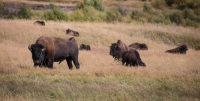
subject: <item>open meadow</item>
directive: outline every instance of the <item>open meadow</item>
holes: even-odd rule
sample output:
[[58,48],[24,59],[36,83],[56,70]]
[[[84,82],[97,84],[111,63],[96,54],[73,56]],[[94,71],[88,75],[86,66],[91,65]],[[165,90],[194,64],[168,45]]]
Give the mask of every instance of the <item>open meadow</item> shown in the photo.
[[[189,46],[189,49],[185,55],[177,54],[173,54],[165,53],[166,50],[178,47],[173,43],[180,45],[182,43],[171,42],[168,36],[179,38],[187,39],[188,36],[190,38],[184,41],[195,39],[197,43],[200,39],[200,30],[194,28],[169,25],[143,24],[132,24],[116,23],[112,24],[104,23],[92,23],[86,22],[82,23],[78,22],[59,22],[47,21],[45,26],[34,25],[34,20],[7,20],[1,19],[0,24],[0,99],[4,101],[37,101],[48,100],[57,101],[61,100],[70,101],[148,101],[200,101],[200,51],[195,50]],[[34,67],[31,55],[31,53],[28,48],[28,45],[32,44],[41,36],[52,36],[67,39],[73,36],[67,35],[64,32],[69,28],[78,31],[81,35],[75,38],[79,46],[82,43],[91,45],[91,51],[79,51],[79,58],[80,68],[78,71],[74,66],[72,70],[68,69],[66,61],[64,61],[60,64],[55,61],[53,69]],[[121,61],[116,61],[109,54],[109,46],[116,41],[120,39],[128,45],[137,42],[144,43],[148,46],[148,50],[146,51],[139,50],[140,56],[146,67],[127,67],[122,65]],[[162,34],[159,37],[155,36],[158,32]],[[163,32],[165,35],[161,37]]]

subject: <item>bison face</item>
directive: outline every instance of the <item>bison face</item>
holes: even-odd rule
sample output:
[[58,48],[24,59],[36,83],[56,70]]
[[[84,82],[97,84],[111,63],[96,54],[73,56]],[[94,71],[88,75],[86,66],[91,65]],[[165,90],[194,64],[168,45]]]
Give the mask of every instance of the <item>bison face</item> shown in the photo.
[[33,45],[29,45],[28,47],[32,54],[32,58],[34,63],[34,66],[42,66],[43,64],[44,59],[45,55],[45,51],[46,49],[43,45],[39,44],[31,44]]
[[120,55],[120,49],[116,43],[113,43],[110,47],[110,55],[114,57],[118,57],[119,59]]
[[139,47],[143,50],[148,50],[148,46],[147,48],[146,44],[141,44],[141,47]]

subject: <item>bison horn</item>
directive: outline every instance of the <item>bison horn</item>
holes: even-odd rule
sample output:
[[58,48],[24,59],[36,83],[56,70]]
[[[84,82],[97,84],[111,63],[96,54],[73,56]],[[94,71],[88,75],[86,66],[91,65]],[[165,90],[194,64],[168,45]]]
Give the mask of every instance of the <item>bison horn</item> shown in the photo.
[[31,45],[29,45],[28,48],[31,52],[32,49],[31,48]]
[[46,49],[47,48],[43,48],[42,51],[45,51]]

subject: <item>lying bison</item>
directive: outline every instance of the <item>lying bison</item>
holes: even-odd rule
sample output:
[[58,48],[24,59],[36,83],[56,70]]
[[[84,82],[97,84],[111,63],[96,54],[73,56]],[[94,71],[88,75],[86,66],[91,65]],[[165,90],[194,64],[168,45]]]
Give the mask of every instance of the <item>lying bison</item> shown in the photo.
[[186,45],[181,45],[183,46],[180,46],[176,48],[169,50],[165,51],[169,53],[173,53],[176,54],[174,53],[186,54],[186,52],[188,49]]
[[45,26],[45,22],[43,21],[37,21],[33,23],[36,24],[40,25]]
[[140,50],[148,50],[148,46],[147,48],[146,44],[142,43],[136,43],[138,42],[131,44],[130,43],[129,47]]
[[114,59],[118,59],[118,61],[121,57],[123,51],[129,50],[130,49],[126,46],[125,42],[124,44],[121,40],[118,40],[117,43],[112,43],[110,47],[110,55],[113,56]]
[[89,45],[81,44],[79,49],[82,50],[89,50],[87,51],[91,50],[90,46]]
[[44,66],[49,68],[53,68],[53,62],[60,62],[64,60],[66,60],[68,65],[69,69],[72,69],[72,60],[77,69],[81,68],[80,67],[78,60],[78,56],[79,52],[78,47],[74,42],[67,40],[59,38],[46,36],[42,36],[36,40],[35,44],[29,45],[28,48],[31,52],[32,53],[32,57],[34,64],[34,66]]
[[126,62],[126,66],[130,65],[131,66],[139,66],[137,65],[142,66],[146,66],[145,63],[143,63],[138,52],[135,50],[127,50],[129,51],[124,51],[122,54],[122,64],[123,66]]
[[66,32],[66,34],[72,35],[78,37],[79,36],[79,32],[69,29],[67,29]]

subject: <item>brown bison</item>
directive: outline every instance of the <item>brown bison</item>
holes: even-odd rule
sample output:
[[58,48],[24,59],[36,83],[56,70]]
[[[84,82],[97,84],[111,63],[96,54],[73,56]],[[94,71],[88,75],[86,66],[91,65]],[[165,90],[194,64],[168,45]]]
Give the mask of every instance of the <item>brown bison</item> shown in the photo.
[[69,29],[67,29],[66,32],[66,34],[72,35],[78,37],[79,36],[79,32]]
[[63,39],[59,38],[46,36],[42,36],[36,40],[35,44],[32,44],[28,46],[28,48],[31,52],[32,53],[32,57],[34,64],[34,66],[44,66],[49,68],[53,68],[53,62],[60,62],[64,60],[66,60],[68,65],[69,69],[72,69],[72,60],[77,69],[81,68],[80,67],[78,60],[78,56],[79,52],[77,44],[68,40]]
[[45,22],[43,21],[37,21],[33,23],[36,24],[40,25],[45,26]]
[[138,52],[135,50],[127,50],[129,51],[124,51],[122,54],[122,64],[123,66],[126,62],[126,66],[130,65],[131,66],[139,66],[137,65],[142,66],[146,66],[145,63],[143,63]]
[[79,49],[82,50],[89,50],[87,51],[91,50],[90,46],[89,45],[81,44]]
[[129,50],[130,49],[126,46],[125,42],[124,44],[121,40],[118,40],[117,43],[112,43],[110,47],[110,55],[113,56],[114,59],[118,59],[118,61],[121,57],[123,51]]
[[146,44],[142,43],[136,43],[138,42],[131,44],[130,43],[129,47],[140,50],[148,50],[148,46],[147,48]]
[[176,48],[165,51],[169,53],[173,53],[176,54],[174,53],[186,54],[186,52],[188,49],[186,45],[181,45],[183,46],[180,46]]

